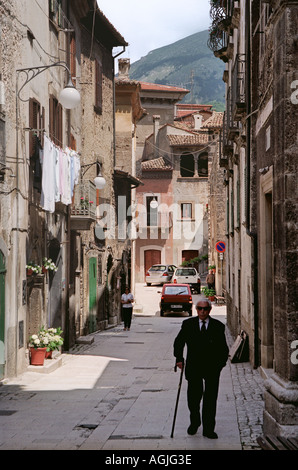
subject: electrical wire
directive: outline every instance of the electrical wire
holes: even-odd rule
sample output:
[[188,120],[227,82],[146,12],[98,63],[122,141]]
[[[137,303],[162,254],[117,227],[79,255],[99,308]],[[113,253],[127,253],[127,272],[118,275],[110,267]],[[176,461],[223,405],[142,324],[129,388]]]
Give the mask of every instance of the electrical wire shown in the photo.
[[[147,141],[146,144],[148,144],[155,150],[159,150],[160,153],[166,154],[172,156],[180,156],[183,154],[181,153],[167,152],[166,150],[162,150],[162,152],[160,152],[160,148],[153,143],[149,141]],[[212,145],[214,142],[218,142],[219,139],[214,139],[213,141],[209,143],[210,144],[202,148],[191,153],[195,155],[198,154],[199,154],[208,149],[209,149],[211,143]],[[190,147],[193,145],[189,144]]]
[[32,31],[28,25],[21,22],[17,17],[13,15],[12,18],[17,21],[20,25],[27,29],[32,35],[34,39],[38,45],[42,50],[50,59],[59,60],[59,57],[57,57],[47,52],[36,38]]

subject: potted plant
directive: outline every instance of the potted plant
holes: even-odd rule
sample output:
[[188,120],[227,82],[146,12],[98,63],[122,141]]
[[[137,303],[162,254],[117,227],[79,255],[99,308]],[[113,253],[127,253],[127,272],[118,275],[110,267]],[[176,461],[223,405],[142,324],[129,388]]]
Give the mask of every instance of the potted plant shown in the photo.
[[209,289],[208,287],[203,287],[202,290],[206,298],[207,296],[210,301],[214,301],[215,299],[215,295],[216,293],[214,289],[212,288]]
[[37,274],[41,274],[42,272],[42,267],[31,261],[26,265],[27,273],[27,275]]
[[39,333],[40,337],[44,338],[47,343],[46,353],[46,357],[47,359],[52,358],[52,353],[54,350],[58,350],[62,346],[64,341],[62,337],[63,332],[60,327],[56,328],[50,328],[46,329],[43,327],[40,331]]
[[51,258],[48,259],[49,258],[45,258],[47,257],[43,258],[43,266],[42,268],[44,273],[48,272],[49,271],[57,272],[58,268],[54,262],[53,262]]
[[39,334],[34,334],[29,338],[30,360],[30,364],[33,365],[38,366],[42,366],[44,363],[46,352],[48,345],[48,341],[46,337],[44,337],[38,333]]

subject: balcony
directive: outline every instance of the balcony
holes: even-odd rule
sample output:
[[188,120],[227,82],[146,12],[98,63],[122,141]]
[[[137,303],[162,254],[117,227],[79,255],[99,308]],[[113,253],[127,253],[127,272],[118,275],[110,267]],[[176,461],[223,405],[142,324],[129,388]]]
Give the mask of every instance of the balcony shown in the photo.
[[220,167],[227,167],[228,161],[227,154],[228,153],[224,152],[224,132],[223,129],[220,133],[219,142],[219,163]]
[[228,162],[228,158],[233,155],[233,142],[229,139],[228,134],[228,123],[227,112],[225,112],[224,114],[223,127],[222,140],[222,144],[221,161],[220,159],[221,165],[219,166],[226,166]]
[[246,111],[246,91],[245,89],[246,85],[245,81],[246,71],[246,59],[245,54],[237,54],[235,59],[234,66],[232,72],[232,94],[231,98],[232,106],[232,111],[233,119],[237,121],[242,118]]
[[93,182],[89,181],[84,181],[75,186],[72,206],[71,207],[71,229],[76,230],[88,230],[92,222],[96,221],[96,200],[97,196],[96,191],[96,187]]
[[230,20],[227,14],[226,8],[227,6],[227,0],[212,0],[210,3],[210,16],[212,19],[212,24],[209,31],[208,47],[212,50],[215,56],[219,58],[225,62],[228,62],[229,58],[227,54],[229,52],[227,47],[228,45],[228,33],[230,24]]
[[226,123],[228,140],[234,140],[237,135],[238,137],[240,130],[239,125],[239,121],[235,120],[233,111],[234,111],[235,96],[234,95],[235,91],[232,86],[228,90],[227,96],[226,111]]
[[221,29],[218,28],[218,25],[213,25],[210,30],[209,38],[207,43],[208,47],[212,50],[215,56],[220,59],[224,62],[228,62],[229,59],[228,54],[229,53],[227,45],[227,33]]

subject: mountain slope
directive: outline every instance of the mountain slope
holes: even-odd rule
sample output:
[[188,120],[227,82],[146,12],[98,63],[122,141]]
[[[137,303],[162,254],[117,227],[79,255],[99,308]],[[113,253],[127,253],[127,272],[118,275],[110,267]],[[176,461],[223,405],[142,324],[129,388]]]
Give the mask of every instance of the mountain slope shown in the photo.
[[222,80],[223,73],[225,66],[223,62],[215,58],[212,51],[207,47],[208,31],[203,31],[187,37],[172,44],[154,50],[131,65],[130,74],[130,78],[141,81],[169,85],[182,86],[191,92],[184,98],[183,102],[187,103],[214,104],[214,109],[219,111],[224,109],[225,84]]

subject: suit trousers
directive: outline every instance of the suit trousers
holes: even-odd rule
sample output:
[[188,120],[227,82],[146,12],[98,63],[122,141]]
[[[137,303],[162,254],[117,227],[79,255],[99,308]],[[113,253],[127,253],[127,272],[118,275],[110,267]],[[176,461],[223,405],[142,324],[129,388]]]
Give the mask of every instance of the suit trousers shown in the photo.
[[195,426],[199,426],[201,423],[200,404],[203,397],[202,408],[202,416],[203,432],[213,432],[215,427],[216,420],[215,419],[219,384],[220,372],[211,373],[209,372],[206,374],[199,375],[194,378],[188,379],[187,397],[189,412],[190,410],[190,422]]

